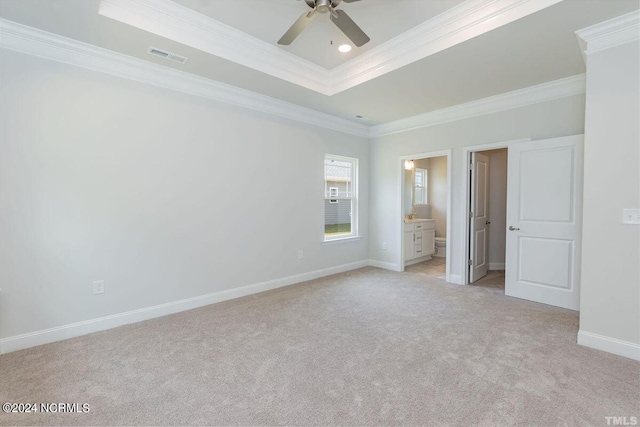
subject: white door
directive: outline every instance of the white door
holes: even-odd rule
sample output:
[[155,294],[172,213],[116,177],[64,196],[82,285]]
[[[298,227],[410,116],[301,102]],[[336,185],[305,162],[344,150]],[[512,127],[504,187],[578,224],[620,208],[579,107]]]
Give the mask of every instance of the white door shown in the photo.
[[509,146],[508,161],[506,268],[505,291],[507,295],[575,310],[579,308],[579,284],[581,240],[583,135],[519,143]]
[[489,157],[485,155],[473,152],[471,160],[471,205],[470,226],[470,254],[471,258],[469,280],[471,284],[487,274],[488,266],[487,254],[488,242],[488,230],[487,230],[489,210],[488,202],[489,182]]

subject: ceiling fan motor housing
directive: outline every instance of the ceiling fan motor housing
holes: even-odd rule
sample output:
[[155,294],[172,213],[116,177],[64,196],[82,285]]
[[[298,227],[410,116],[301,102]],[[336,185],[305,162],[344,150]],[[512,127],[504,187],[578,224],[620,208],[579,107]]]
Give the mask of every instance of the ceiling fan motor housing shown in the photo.
[[317,12],[322,14],[326,13],[330,11],[332,7],[331,0],[317,0],[316,3],[316,10]]
[[336,9],[342,2],[349,3],[355,2],[361,0],[304,0],[307,5],[314,10],[303,13],[294,23],[281,38],[277,43],[281,45],[290,45],[303,30],[305,29],[318,13],[323,14],[330,13],[330,21],[334,24],[353,42],[355,46],[360,47],[371,40],[357,25],[349,16],[345,11]]

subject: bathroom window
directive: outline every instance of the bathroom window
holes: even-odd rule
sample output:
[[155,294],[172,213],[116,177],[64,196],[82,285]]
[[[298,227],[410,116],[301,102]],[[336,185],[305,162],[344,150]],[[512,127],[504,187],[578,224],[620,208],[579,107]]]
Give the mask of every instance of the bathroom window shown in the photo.
[[357,173],[358,159],[331,155],[326,155],[324,163],[324,185],[325,211],[324,240],[328,241],[357,236]]
[[428,182],[428,171],[424,169],[420,169],[416,168],[414,175],[414,205],[424,205],[428,204],[427,186]]

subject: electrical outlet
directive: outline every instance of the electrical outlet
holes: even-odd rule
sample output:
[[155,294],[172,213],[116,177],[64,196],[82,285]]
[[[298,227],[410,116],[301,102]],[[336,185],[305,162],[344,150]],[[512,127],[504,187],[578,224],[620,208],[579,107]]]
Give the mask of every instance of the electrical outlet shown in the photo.
[[640,224],[640,209],[623,209],[623,224]]
[[298,259],[303,259],[304,255],[303,251],[301,248],[298,252]]
[[105,292],[104,285],[104,280],[100,280],[98,281],[94,281],[93,284],[93,295],[102,294]]
[[381,245],[382,250],[385,251],[387,250],[387,243],[385,242],[384,241]]

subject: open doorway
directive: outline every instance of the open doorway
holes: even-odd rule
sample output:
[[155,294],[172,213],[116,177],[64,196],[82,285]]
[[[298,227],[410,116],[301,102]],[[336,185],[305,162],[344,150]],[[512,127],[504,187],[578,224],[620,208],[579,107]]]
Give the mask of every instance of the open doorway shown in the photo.
[[506,233],[507,196],[508,156],[507,147],[488,150],[470,151],[468,155],[469,168],[468,173],[468,186],[467,199],[469,215],[467,242],[467,283],[479,286],[495,289],[504,294],[505,284]]
[[450,276],[450,249],[447,242],[450,235],[451,195],[451,150],[436,152],[418,154],[400,157],[401,213],[400,221],[401,229],[401,271],[410,266],[421,271],[448,281]]
[[[501,258],[491,258],[491,250],[488,245],[492,240],[505,245],[504,267],[504,286],[501,290],[505,295],[575,310],[579,307],[582,190],[583,134],[540,140],[522,140],[463,148],[465,199],[463,215],[465,255],[462,266],[465,276],[462,284],[480,284],[492,268],[501,268]],[[503,196],[491,188],[492,165],[490,158],[494,150],[507,148],[507,177],[499,178],[503,190],[506,183],[506,223],[497,223],[496,210],[501,214],[503,210],[490,205],[492,198]]]

